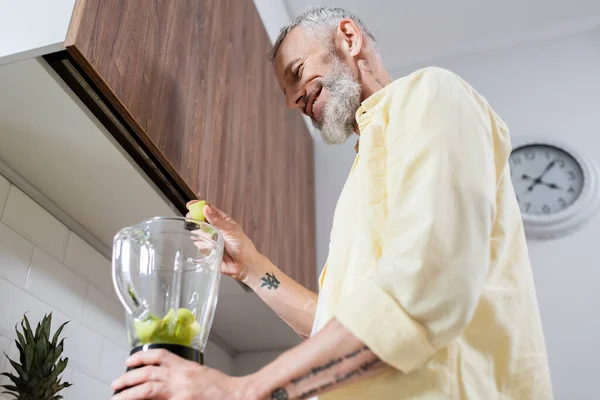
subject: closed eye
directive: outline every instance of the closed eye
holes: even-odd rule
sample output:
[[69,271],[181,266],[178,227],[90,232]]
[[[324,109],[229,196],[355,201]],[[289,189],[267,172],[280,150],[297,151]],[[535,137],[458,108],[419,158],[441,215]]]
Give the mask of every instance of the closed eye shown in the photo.
[[295,69],[294,74],[295,81],[298,82],[301,80],[301,74],[300,76],[301,69],[303,65],[304,64],[299,64],[297,68]]

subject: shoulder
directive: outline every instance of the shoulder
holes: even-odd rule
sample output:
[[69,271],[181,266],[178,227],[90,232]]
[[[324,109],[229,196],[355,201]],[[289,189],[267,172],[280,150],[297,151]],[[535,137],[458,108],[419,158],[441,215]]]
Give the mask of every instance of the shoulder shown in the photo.
[[473,90],[462,78],[455,73],[447,69],[432,66],[420,69],[396,80],[390,84],[388,100],[393,101],[404,100],[409,97],[420,96],[425,96],[429,101],[441,97],[452,95],[468,94]]

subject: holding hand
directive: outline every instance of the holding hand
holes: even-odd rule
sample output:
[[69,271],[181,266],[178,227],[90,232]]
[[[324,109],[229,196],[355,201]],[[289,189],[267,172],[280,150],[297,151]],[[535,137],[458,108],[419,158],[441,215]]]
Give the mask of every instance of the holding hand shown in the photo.
[[253,398],[250,394],[244,392],[246,386],[246,379],[227,376],[218,371],[181,358],[166,350],[150,350],[136,353],[127,360],[127,367],[139,367],[128,372],[112,383],[112,389],[116,391],[129,388],[114,396],[112,400],[249,400]]
[[[252,242],[243,231],[240,225],[229,216],[222,211],[212,205],[208,204],[204,206],[203,212],[208,222],[220,231],[224,239],[224,253],[221,271],[224,274],[236,280],[246,283],[252,273],[252,266],[256,265],[260,257],[260,254]],[[198,200],[194,200],[187,203],[186,207],[189,209],[192,204],[198,202]],[[192,218],[189,212],[185,217]]]

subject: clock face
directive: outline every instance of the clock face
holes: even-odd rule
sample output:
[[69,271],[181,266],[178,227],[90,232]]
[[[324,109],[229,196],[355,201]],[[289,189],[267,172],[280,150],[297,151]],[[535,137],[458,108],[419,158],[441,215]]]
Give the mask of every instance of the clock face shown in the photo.
[[511,153],[510,158],[511,177],[519,205],[522,213],[534,215],[548,215],[562,211],[574,203],[581,194],[584,184],[584,175],[581,166],[571,155],[559,148],[550,145],[532,144],[517,148]]

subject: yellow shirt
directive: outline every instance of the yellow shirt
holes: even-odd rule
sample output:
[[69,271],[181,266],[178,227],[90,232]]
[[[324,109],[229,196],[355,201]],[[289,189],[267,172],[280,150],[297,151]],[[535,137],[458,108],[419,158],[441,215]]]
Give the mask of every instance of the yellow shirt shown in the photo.
[[356,115],[360,130],[360,149],[336,207],[327,262],[320,279],[320,295],[314,333],[335,317],[394,369],[372,378],[318,397],[324,400],[398,400],[402,399],[545,400],[553,397],[544,339],[520,213],[511,181],[508,160],[511,148],[508,129],[483,98],[459,77],[444,69],[426,68],[396,81],[363,102]]

